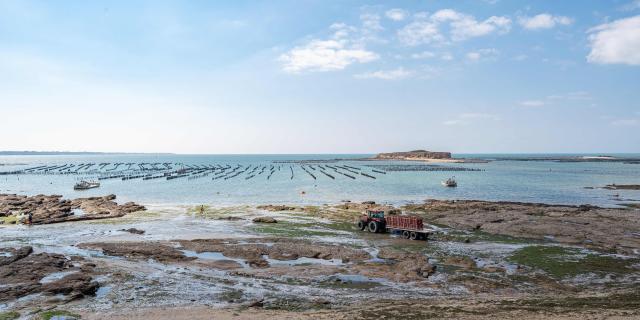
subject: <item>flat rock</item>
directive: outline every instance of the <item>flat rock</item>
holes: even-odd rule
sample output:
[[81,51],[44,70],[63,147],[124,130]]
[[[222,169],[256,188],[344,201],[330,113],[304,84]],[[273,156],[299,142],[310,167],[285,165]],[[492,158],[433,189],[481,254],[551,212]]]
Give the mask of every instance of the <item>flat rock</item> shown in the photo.
[[530,239],[536,239],[545,241],[551,238],[556,242],[570,244],[584,244],[585,240],[589,240],[588,247],[626,254],[631,254],[640,248],[640,240],[628,235],[640,229],[640,222],[637,211],[629,209],[607,208],[602,208],[590,205],[558,205],[535,203],[509,202],[497,202],[474,200],[428,200],[424,203],[407,205],[402,209],[421,215],[428,222],[468,230],[481,230],[488,233]]
[[[100,219],[120,217],[130,213],[147,210],[144,206],[139,205],[132,202],[128,202],[121,205],[115,202],[116,196],[110,195],[99,197],[80,198],[72,200],[62,199],[61,195],[41,195],[31,196],[11,194],[0,194],[0,210],[1,216],[8,217],[6,216],[32,213],[32,224],[36,225],[75,221]],[[78,209],[84,214],[77,214],[76,209]],[[21,222],[26,223],[26,217],[23,217]]]
[[111,242],[109,243],[87,243],[79,244],[77,247],[91,249],[100,249],[105,255],[126,257],[132,259],[153,259],[157,261],[164,262],[191,261],[197,258],[185,256],[183,252],[167,244],[163,244],[158,242]]
[[134,234],[141,235],[145,234],[145,231],[140,229],[134,228],[131,228],[127,229],[120,229],[120,231],[122,231]]
[[[82,258],[75,259],[73,263],[63,255],[48,253],[33,254],[32,247],[24,247],[16,249],[2,249],[12,254],[11,259],[3,259],[0,265],[0,277],[2,285],[0,289],[0,301],[11,301],[31,294],[40,293],[55,295],[61,294],[73,299],[95,294],[99,284],[93,280],[91,274],[93,270],[93,264],[85,264]],[[43,278],[53,275],[53,281],[43,283]],[[80,267],[74,266],[79,263]],[[61,277],[56,279],[57,275]]]
[[257,217],[252,220],[255,223],[276,223],[278,222],[275,218],[271,217]]

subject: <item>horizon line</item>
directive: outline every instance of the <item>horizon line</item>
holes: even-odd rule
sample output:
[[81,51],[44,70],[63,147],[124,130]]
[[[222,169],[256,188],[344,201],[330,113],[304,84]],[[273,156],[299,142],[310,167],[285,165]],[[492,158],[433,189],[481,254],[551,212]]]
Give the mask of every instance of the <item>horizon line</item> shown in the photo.
[[[0,150],[0,156],[5,155],[92,155],[200,155],[204,156],[209,155],[366,155],[377,154],[381,152],[366,152],[344,153],[330,153],[326,152],[316,153],[186,153],[164,152],[127,152],[93,151],[43,151],[21,150],[17,151],[11,150]],[[600,155],[615,154],[640,154],[640,152],[602,152],[598,151],[582,152],[525,152],[451,152],[452,155],[459,154],[468,154],[472,155],[479,154],[514,154],[512,155],[523,154],[559,155],[568,154],[596,154]],[[404,152],[402,151],[385,151],[385,153],[390,152]]]

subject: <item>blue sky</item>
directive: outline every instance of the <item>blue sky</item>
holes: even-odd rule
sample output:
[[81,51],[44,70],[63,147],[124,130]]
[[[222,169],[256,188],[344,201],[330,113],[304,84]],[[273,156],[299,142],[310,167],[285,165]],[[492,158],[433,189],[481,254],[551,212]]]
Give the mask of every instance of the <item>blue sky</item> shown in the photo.
[[82,1],[0,1],[0,136],[0,150],[51,150],[202,153],[370,153],[421,148],[462,153],[495,152],[640,152],[640,0],[598,1],[517,1],[513,0],[441,1]]

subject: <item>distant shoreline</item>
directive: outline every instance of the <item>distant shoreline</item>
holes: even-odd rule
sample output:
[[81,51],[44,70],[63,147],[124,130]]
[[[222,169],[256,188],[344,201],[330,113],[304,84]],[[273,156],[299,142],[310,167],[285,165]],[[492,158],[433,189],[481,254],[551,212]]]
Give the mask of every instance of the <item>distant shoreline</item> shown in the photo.
[[21,155],[25,156],[34,155],[175,155],[172,153],[138,153],[116,152],[79,152],[57,151],[0,151],[0,156],[5,155]]

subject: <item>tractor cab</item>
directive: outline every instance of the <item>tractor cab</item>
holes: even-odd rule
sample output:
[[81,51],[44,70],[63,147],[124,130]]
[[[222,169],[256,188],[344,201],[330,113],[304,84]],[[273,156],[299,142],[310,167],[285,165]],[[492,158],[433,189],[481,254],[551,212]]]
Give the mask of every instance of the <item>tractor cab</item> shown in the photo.
[[367,210],[367,215],[370,220],[374,220],[381,221],[384,219],[384,211],[378,210]]

